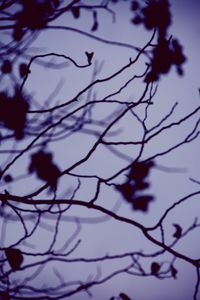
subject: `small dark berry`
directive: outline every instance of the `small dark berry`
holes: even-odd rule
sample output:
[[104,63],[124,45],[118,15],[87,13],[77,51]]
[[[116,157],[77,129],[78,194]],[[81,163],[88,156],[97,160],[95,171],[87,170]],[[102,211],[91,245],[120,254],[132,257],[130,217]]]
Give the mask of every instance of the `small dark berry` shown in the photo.
[[8,183],[11,182],[12,182],[13,179],[11,175],[9,174],[4,176],[4,181]]
[[10,61],[9,60],[5,60],[2,65],[1,68],[2,73],[6,74],[11,73],[12,69],[12,65]]
[[132,19],[132,23],[136,25],[139,25],[142,21],[141,17],[138,15],[137,15]]
[[132,1],[131,5],[131,9],[132,11],[136,11],[139,7],[139,3],[136,1]]
[[19,73],[21,78],[25,77],[28,73],[30,73],[29,69],[28,68],[27,64],[23,63],[22,62],[19,66]]

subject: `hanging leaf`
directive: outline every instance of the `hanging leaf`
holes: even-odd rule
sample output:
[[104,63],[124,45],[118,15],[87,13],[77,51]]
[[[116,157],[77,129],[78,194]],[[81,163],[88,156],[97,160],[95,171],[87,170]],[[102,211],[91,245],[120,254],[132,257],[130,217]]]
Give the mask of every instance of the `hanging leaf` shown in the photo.
[[75,19],[76,17],[76,19],[80,17],[80,11],[79,7],[72,7],[71,10],[74,17]]
[[143,212],[147,212],[148,210],[149,203],[154,200],[154,197],[150,195],[143,195],[145,196],[141,196],[134,198],[132,203],[134,211],[135,210],[139,210]]
[[119,298],[120,296],[122,300],[131,300],[131,299],[128,295],[124,293],[120,293],[119,296]]
[[94,21],[93,25],[91,29],[92,32],[93,30],[93,32],[97,30],[98,28],[97,14],[97,13],[95,10],[93,13],[93,17]]
[[25,34],[25,30],[23,30],[23,29],[20,25],[16,24],[13,30],[13,34],[12,35],[14,40],[16,41],[20,41],[24,35]]
[[6,74],[11,73],[12,69],[12,62],[11,64],[10,60],[5,60],[2,65],[1,68],[2,73]]
[[174,279],[177,279],[177,274],[178,272],[176,268],[172,265],[170,269],[171,270],[171,274]]
[[153,275],[157,275],[158,271],[160,270],[160,266],[157,262],[153,262],[151,265],[151,272]]
[[149,161],[147,162],[133,162],[131,168],[130,172],[128,176],[131,180],[133,180],[137,183],[139,183],[143,181],[149,174],[151,169],[154,165],[154,163],[153,161]]
[[135,190],[134,191],[134,186],[133,186],[128,182],[125,183],[120,185],[116,185],[116,189],[120,191],[125,199],[129,202],[132,202],[132,200]]
[[99,22],[95,21],[91,29],[92,32],[96,31],[98,28],[98,23]]
[[58,167],[53,162],[53,156],[51,152],[45,152],[41,150],[31,155],[31,161],[29,165],[29,169],[28,169],[30,173],[34,172],[37,174],[38,178],[42,180],[47,181],[53,191],[57,187],[57,183],[60,173],[61,173]]
[[94,52],[88,52],[86,51],[85,53],[87,57],[88,61],[88,64],[91,64],[92,58],[93,58]]
[[20,250],[15,248],[6,248],[5,251],[6,256],[11,268],[12,268],[13,271],[15,271],[19,270],[21,265],[23,261],[23,256]]
[[139,182],[135,182],[135,188],[138,190],[142,190],[146,189],[150,187],[150,183],[145,181],[141,181]]
[[25,77],[29,72],[30,74],[30,71],[27,65],[28,64],[22,63],[19,65],[19,73],[21,78]]
[[182,227],[181,226],[177,224],[173,224],[173,225],[175,228],[175,234],[174,232],[173,237],[177,238],[178,239],[181,237],[182,233]]
[[14,131],[15,137],[18,141],[24,137],[24,131],[26,124],[26,114],[28,110],[29,106],[27,99],[21,91],[17,88],[15,90],[15,94],[11,97],[6,93],[8,92],[0,92],[0,120],[6,128]]

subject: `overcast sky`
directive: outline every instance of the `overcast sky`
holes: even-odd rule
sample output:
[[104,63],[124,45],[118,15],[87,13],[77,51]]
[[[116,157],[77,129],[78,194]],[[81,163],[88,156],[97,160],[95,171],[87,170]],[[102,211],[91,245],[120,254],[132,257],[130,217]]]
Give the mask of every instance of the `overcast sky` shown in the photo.
[[[183,67],[185,73],[184,77],[179,77],[173,67],[169,75],[162,77],[155,99],[155,103],[149,111],[150,117],[148,121],[149,126],[155,124],[171,109],[174,103],[179,102],[175,112],[169,121],[177,120],[196,108],[199,104],[199,65],[200,42],[199,38],[200,18],[200,1],[191,0],[170,0],[171,5],[173,21],[168,33],[178,38],[183,47],[187,60]],[[155,196],[155,202],[151,203],[149,213],[133,212],[116,191],[104,188],[98,203],[112,209],[119,203],[118,214],[129,217],[147,226],[154,225],[167,207],[184,196],[198,189],[197,185],[189,180],[190,177],[200,181],[199,172],[200,163],[197,158],[200,148],[199,138],[191,144],[186,145],[157,160],[158,167],[153,169],[150,176],[151,184],[150,192]],[[177,260],[176,266],[179,272],[177,280],[172,279],[160,280],[148,277],[144,278],[121,275],[108,282],[103,286],[92,288],[95,300],[107,299],[124,291],[134,300],[175,300],[192,299],[196,280],[195,271],[187,264]],[[105,44],[88,37],[63,30],[53,30],[47,29],[39,36],[33,45],[40,48],[39,53],[56,52],[70,56],[81,65],[87,63],[85,51],[94,52],[93,64],[97,62],[103,62],[103,68],[98,78],[106,77],[128,62],[130,57],[134,59],[136,52],[132,49]],[[80,236],[83,241],[71,257],[77,257],[81,256],[92,257],[143,249],[150,253],[155,249],[138,231],[129,225],[110,220],[106,222],[100,222],[96,224],[83,224]],[[70,65],[66,68],[55,70],[47,69],[37,65],[32,65],[31,72],[24,89],[33,96],[40,104],[47,99],[54,89],[60,83],[59,90],[52,101],[54,105],[70,99],[80,90],[91,81],[93,65],[87,69],[77,69]],[[141,47],[149,40],[151,33],[144,30],[142,26],[133,26],[130,22],[131,15],[128,2],[123,2],[112,6],[116,11],[116,23],[112,24],[110,14],[103,12],[99,14],[99,29],[95,35],[109,40],[132,44]],[[59,167],[63,170],[85,155],[95,141],[95,137],[91,137],[85,134],[76,134],[66,140],[50,146]],[[101,176],[111,176],[115,171],[127,164],[127,161],[121,160],[103,147],[99,147],[89,162],[76,169],[77,174],[97,174]],[[166,225],[166,235],[171,242],[174,230],[173,223],[177,223],[186,229],[199,214],[200,205],[195,197],[191,202],[174,210],[167,220]],[[147,146],[142,159],[147,158],[180,140],[194,125],[199,116],[196,116],[193,122],[189,122],[181,127],[162,135]],[[102,268],[102,274],[108,274],[111,270],[124,266],[123,262],[115,261],[91,266],[84,264],[77,266],[72,265],[65,267],[61,265],[57,268],[63,272],[63,267],[66,280],[79,279],[79,275],[86,279],[91,267],[91,273],[94,277],[98,266]],[[127,71],[119,78],[98,86],[93,92],[94,98],[100,99],[117,90],[118,86],[135,74],[140,74],[146,58],[142,58],[140,63]],[[200,250],[198,235],[193,233],[178,244],[176,249],[195,258]],[[28,194],[41,184],[33,176],[20,181],[16,181],[16,185],[11,188],[10,192]],[[68,26],[74,26],[89,32],[92,24],[92,17],[84,11],[79,21],[74,20],[73,16],[69,16],[66,22]],[[116,99],[123,100],[137,99],[143,90],[140,82],[127,87]],[[135,139],[140,136],[137,126],[130,128],[130,121],[127,116],[117,129],[123,129],[122,139],[130,140],[133,134]],[[79,199],[84,200],[91,196],[95,189],[94,182],[84,181],[76,196]],[[72,230],[76,227],[74,223],[65,223],[60,227],[60,238],[59,242],[61,246],[66,233],[69,238]],[[71,209],[70,215],[82,217],[98,217],[103,216],[83,209]],[[27,156],[17,162],[12,171],[22,175],[27,169]],[[47,235],[40,230],[32,240],[44,249],[48,239]],[[105,106],[99,106],[94,112],[95,117],[99,120],[107,116],[110,108],[105,112]],[[76,182],[67,177],[60,181],[63,191],[66,183],[73,187]],[[51,285],[54,280],[53,272],[49,272],[44,281],[45,286]],[[90,298],[85,292],[70,298],[76,300],[85,300]],[[126,147],[125,154],[130,157],[137,154],[133,148]],[[178,168],[179,172],[164,172],[161,167]],[[12,242],[13,236],[8,234],[7,243]],[[61,25],[65,25],[65,15],[61,21]],[[119,180],[123,181],[126,176],[122,175]],[[158,261],[163,261],[162,257],[158,257]],[[164,261],[170,257],[166,255]],[[82,97],[87,99],[88,94]],[[84,1],[88,4],[92,1]],[[119,147],[122,152],[125,150]]]

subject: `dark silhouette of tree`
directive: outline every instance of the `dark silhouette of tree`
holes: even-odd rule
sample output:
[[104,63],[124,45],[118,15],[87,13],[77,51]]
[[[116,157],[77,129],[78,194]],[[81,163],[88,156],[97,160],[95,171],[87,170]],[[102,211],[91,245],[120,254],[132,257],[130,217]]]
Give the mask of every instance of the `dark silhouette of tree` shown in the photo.
[[[170,177],[172,173],[181,172],[181,169],[163,166],[159,159],[198,139],[199,135],[199,106],[178,118],[174,113],[177,103],[157,121],[151,122],[151,107],[161,108],[155,99],[159,86],[176,68],[178,76],[184,76],[184,65],[187,60],[181,42],[169,32],[172,21],[170,2],[166,0],[132,1],[118,0],[87,1],[35,0],[1,0],[0,5],[0,69],[0,127],[1,185],[0,196],[1,230],[0,299],[41,300],[65,299],[84,293],[82,299],[92,296],[92,291],[95,286],[103,286],[119,275],[138,277],[151,277],[157,280],[173,278],[177,279],[179,275],[178,260],[191,264],[196,273],[196,282],[192,299],[197,300],[199,295],[200,267],[200,258],[191,256],[178,246],[185,237],[189,237],[200,225],[196,217],[186,229],[178,220],[173,222],[168,216],[200,194],[200,190],[195,190],[174,200],[168,207],[164,206],[159,218],[152,214],[152,208],[157,201],[156,189],[152,190],[153,181],[152,175],[156,170],[160,170]],[[88,244],[88,254],[82,250],[81,245],[85,243],[86,237],[92,240],[98,239],[98,226],[106,224],[107,228],[113,221],[137,231],[150,245],[148,249],[138,250],[137,245],[130,245],[127,237],[118,235],[118,243],[127,245],[132,250],[120,252],[115,246],[106,253],[92,255]],[[124,6],[129,7],[129,26],[135,29],[144,27],[148,37],[141,46],[125,43],[104,38],[102,32],[106,33],[105,16],[117,23],[120,11]],[[93,48],[93,43],[98,43],[112,48],[113,54],[117,48],[132,51],[132,57],[118,57],[120,64],[102,73],[103,66]],[[72,53],[47,51],[40,47],[40,41],[50,39],[56,43],[61,31],[72,34],[77,41],[74,47],[79,49],[80,57]],[[183,129],[184,136],[177,136],[176,141],[166,138],[167,143],[161,147],[150,146],[152,142],[161,140],[162,136],[183,126],[189,121],[192,125],[188,132]],[[52,82],[49,76],[52,71],[57,74],[64,70],[72,84],[67,85],[64,96],[59,95],[63,83]],[[41,101],[31,90],[30,83],[36,71],[38,78],[38,89],[51,89],[52,94]],[[137,290],[131,295],[125,289],[120,291],[115,290],[109,295],[110,299],[137,300]],[[130,86],[139,91],[136,97],[125,97],[123,93],[129,90]],[[152,215],[152,225],[146,225],[145,219],[147,215]],[[93,229],[93,236],[89,236],[84,231],[86,226]],[[40,79],[42,67],[46,73],[45,81]],[[112,155],[114,162],[110,168],[109,155]],[[129,127],[127,132],[123,127],[124,119]],[[171,188],[166,181],[165,194]],[[128,71],[132,72],[131,78],[125,77]],[[199,181],[191,178],[192,182],[199,186]],[[69,92],[70,87],[73,91],[72,96]],[[60,41],[60,50],[64,41]],[[104,59],[106,64],[108,52]],[[129,213],[124,212],[128,206]],[[69,39],[68,45],[74,41]],[[140,69],[135,68],[140,63]],[[74,76],[74,69],[78,72]],[[153,150],[148,152],[149,146]]]

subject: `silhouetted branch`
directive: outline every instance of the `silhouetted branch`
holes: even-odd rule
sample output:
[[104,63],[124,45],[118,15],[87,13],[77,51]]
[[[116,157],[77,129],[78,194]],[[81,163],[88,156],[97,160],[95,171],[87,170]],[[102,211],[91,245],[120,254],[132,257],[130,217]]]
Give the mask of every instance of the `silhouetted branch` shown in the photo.
[[[155,172],[160,172],[170,180],[172,175],[183,176],[188,173],[188,164],[185,160],[183,166],[168,164],[171,154],[179,155],[179,150],[197,141],[199,137],[199,104],[176,117],[178,101],[169,105],[164,112],[159,113],[162,104],[158,100],[161,84],[175,67],[177,76],[184,76],[184,64],[188,60],[178,39],[169,33],[172,20],[171,8],[168,0],[135,1],[106,0],[89,2],[82,0],[69,1],[51,0],[3,0],[0,4],[0,29],[2,36],[0,43],[0,150],[1,157],[0,172],[0,214],[1,218],[0,271],[0,299],[25,300],[39,299],[43,300],[64,299],[83,293],[83,297],[93,297],[93,288],[109,283],[119,275],[126,279],[131,276],[161,280],[179,278],[178,261],[188,263],[197,272],[193,300],[198,300],[200,276],[200,257],[182,249],[182,244],[199,230],[198,216],[190,215],[187,226],[176,217],[183,207],[190,205],[195,207],[200,191],[184,190],[181,196],[177,196],[176,181],[173,186],[165,182],[164,187],[160,187],[160,179],[154,179]],[[109,38],[109,24],[113,26],[110,30],[118,30],[119,15],[122,9],[126,11],[131,31],[129,42]],[[110,299],[130,300],[132,296],[121,290],[115,290]],[[163,212],[154,214],[154,202],[171,200],[163,205]],[[147,35],[137,41],[136,26],[145,29]],[[109,246],[109,231],[112,227],[113,245]],[[199,186],[200,182],[191,175],[189,180]],[[148,245],[143,249],[138,242],[140,238]],[[129,241],[128,232],[139,236]],[[152,216],[151,223],[147,222],[146,216]],[[161,188],[165,199],[160,199]],[[168,95],[166,90],[165,102],[167,104]],[[81,60],[76,59],[81,54]],[[171,220],[172,213],[175,219]]]

